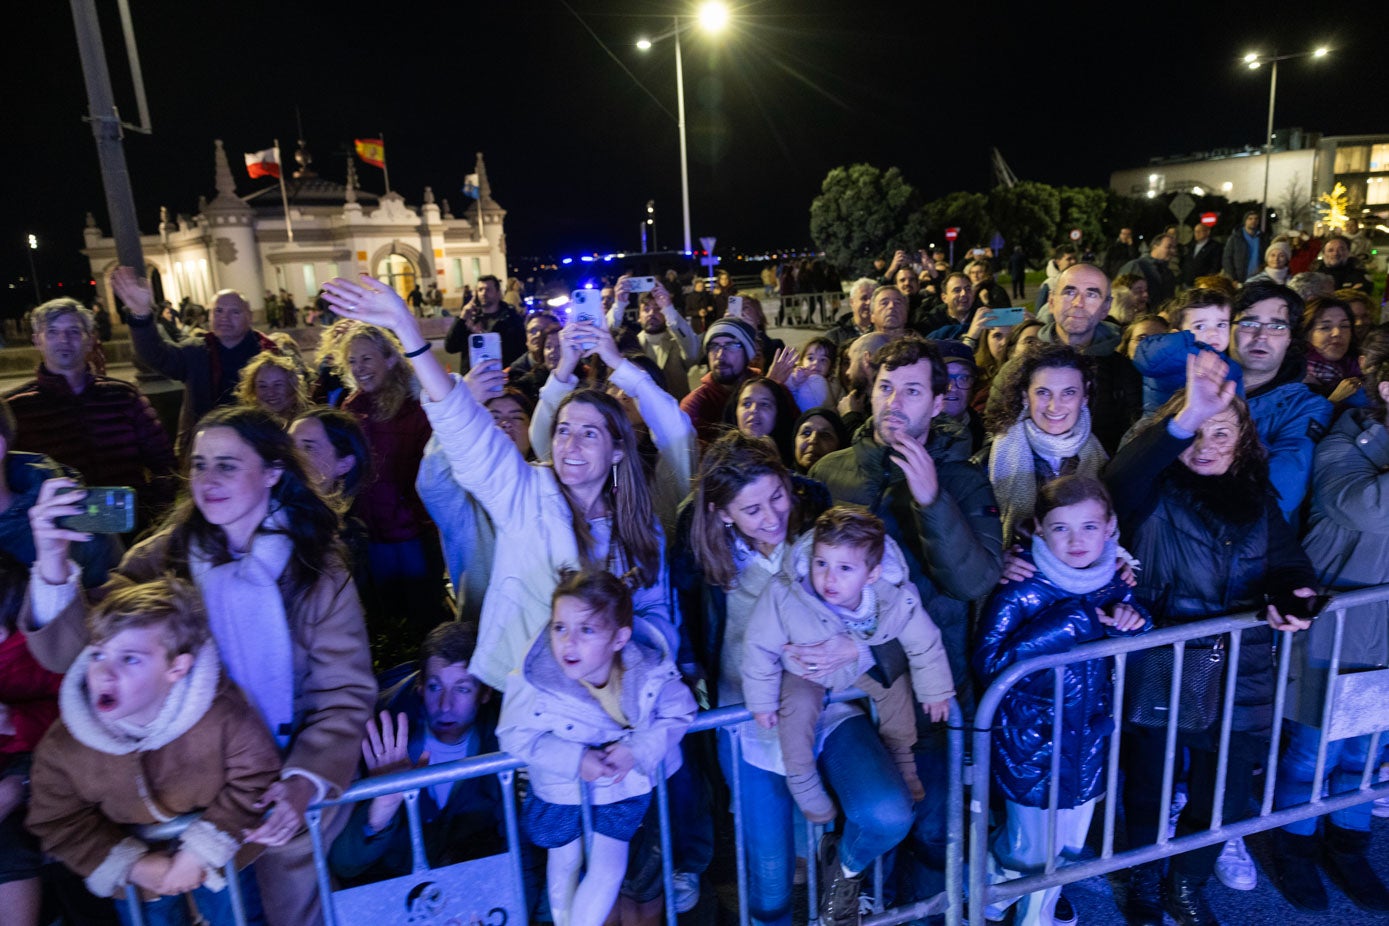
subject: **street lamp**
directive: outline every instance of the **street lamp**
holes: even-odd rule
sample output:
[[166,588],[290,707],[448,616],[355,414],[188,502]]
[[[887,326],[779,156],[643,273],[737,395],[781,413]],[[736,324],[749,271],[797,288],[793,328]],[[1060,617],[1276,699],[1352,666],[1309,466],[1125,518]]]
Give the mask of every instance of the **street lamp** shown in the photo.
[[1265,172],[1261,205],[1261,233],[1267,233],[1268,229],[1269,210],[1267,205],[1269,180],[1272,152],[1278,62],[1304,57],[1323,58],[1331,51],[1328,47],[1322,46],[1310,51],[1283,55],[1263,55],[1257,52],[1250,52],[1243,57],[1243,61],[1250,70],[1258,70],[1266,63],[1270,65],[1270,87],[1265,150]]
[[31,269],[31,276],[34,288],[37,303],[43,302],[37,275],[34,254],[38,247],[36,235],[32,234],[27,234],[27,242],[28,248],[27,252]]
[[[672,30],[650,39],[642,38],[636,42],[636,47],[642,51],[650,50],[654,43],[670,38],[674,38],[677,97],[677,117],[680,146],[684,242],[684,253],[692,254],[687,144],[686,137],[685,101],[683,73],[681,34],[692,26],[681,24],[681,17],[675,16]],[[700,6],[697,12],[697,24],[708,33],[717,33],[727,26],[729,19],[729,11],[725,4],[716,0],[709,0]]]
[[[646,216],[643,235],[643,241],[645,244],[646,236],[646,230],[649,230],[651,246],[651,251],[658,251],[659,247],[657,243],[655,223],[655,205],[654,200],[648,200],[646,204]],[[647,250],[644,246],[643,250]]]

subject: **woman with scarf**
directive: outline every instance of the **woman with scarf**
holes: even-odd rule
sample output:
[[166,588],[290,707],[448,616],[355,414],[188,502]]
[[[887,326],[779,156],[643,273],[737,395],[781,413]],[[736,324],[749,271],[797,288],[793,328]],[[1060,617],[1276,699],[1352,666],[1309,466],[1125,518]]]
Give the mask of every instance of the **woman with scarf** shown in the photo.
[[1303,315],[1301,327],[1306,341],[1307,372],[1304,382],[1314,391],[1329,398],[1334,403],[1342,403],[1353,395],[1361,386],[1361,370],[1358,362],[1357,335],[1351,308],[1348,303],[1333,297],[1309,300]]
[[1005,543],[1013,543],[1018,532],[1028,533],[1039,489],[1062,475],[1097,477],[1109,458],[1091,431],[1088,402],[1094,379],[1087,361],[1069,345],[1038,344],[1027,352],[1020,363],[1005,371],[1001,397],[987,423],[991,442],[975,456],[974,462],[986,469],[998,502]]
[[285,764],[280,777],[257,801],[268,815],[244,840],[270,847],[257,866],[257,878],[271,925],[301,926],[318,922],[319,906],[310,838],[304,827],[304,812],[311,803],[340,794],[356,772],[363,729],[376,696],[360,602],[338,547],[339,517],[313,489],[290,437],[277,420],[259,409],[228,407],[209,412],[194,428],[187,491],[154,535],[131,548],[105,585],[84,595],[68,549],[90,535],[56,526],[57,518],[82,513],[81,492],[59,495],[57,490],[77,484],[65,478],[47,480],[29,514],[38,555],[20,621],[35,657],[52,671],[65,671],[86,642],[85,618],[90,603],[120,589],[171,573],[194,582],[201,593],[227,675],[244,690],[278,744]]

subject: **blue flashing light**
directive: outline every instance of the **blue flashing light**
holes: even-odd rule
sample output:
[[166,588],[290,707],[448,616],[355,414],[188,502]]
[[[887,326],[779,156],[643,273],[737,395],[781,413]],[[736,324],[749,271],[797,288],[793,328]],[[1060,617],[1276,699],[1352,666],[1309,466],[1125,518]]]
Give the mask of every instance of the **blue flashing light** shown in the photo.
[[566,257],[561,260],[562,265],[568,265],[572,263],[573,259],[569,257]]
[[590,280],[584,282],[583,287],[585,289],[591,290],[595,288],[594,281]]
[[594,257],[590,255],[584,255],[579,259],[586,263],[590,263],[594,261]]

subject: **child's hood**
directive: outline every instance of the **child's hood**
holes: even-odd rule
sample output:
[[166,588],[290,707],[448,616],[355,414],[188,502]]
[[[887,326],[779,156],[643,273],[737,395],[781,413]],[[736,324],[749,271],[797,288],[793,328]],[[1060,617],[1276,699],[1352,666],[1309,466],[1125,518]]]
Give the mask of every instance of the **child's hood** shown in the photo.
[[[891,537],[887,535],[884,539],[884,549],[881,562],[882,570],[877,585],[899,586],[909,578],[909,572],[903,555],[899,547]],[[813,531],[806,531],[796,542],[792,550],[787,568],[797,582],[806,582],[810,576],[810,562],[814,541]]]
[[87,693],[86,670],[96,649],[92,645],[84,648],[65,675],[59,695],[61,721],[77,740],[85,746],[111,755],[122,755],[143,751],[153,751],[162,748],[187,732],[207,713],[217,694],[221,672],[221,666],[215,642],[210,638],[196,654],[193,666],[187,675],[172,686],[160,713],[146,734],[139,737],[129,736],[108,726],[94,712]]

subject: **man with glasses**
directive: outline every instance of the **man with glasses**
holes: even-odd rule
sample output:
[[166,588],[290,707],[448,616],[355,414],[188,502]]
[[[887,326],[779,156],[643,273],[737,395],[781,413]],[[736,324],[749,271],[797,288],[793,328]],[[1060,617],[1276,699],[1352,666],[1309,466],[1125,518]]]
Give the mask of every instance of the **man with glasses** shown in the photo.
[[1245,285],[1233,305],[1234,331],[1230,353],[1243,367],[1246,398],[1258,435],[1268,449],[1270,480],[1278,492],[1282,511],[1293,522],[1307,491],[1315,448],[1329,425],[1333,409],[1329,401],[1313,392],[1302,380],[1306,374],[1305,361],[1289,348],[1297,334],[1297,321],[1303,313],[1303,301],[1295,291],[1270,281],[1254,280]]
[[970,450],[971,456],[983,446],[985,433],[982,417],[971,406],[977,375],[977,368],[972,352],[965,343],[955,340],[939,340],[934,342],[946,366],[947,374],[947,388],[942,397],[941,414],[933,425],[939,427],[944,419],[949,419],[958,424],[970,438]]
[[[1089,403],[1092,431],[1109,454],[1115,453],[1124,434],[1140,415],[1142,407],[1142,379],[1128,358],[1118,349],[1121,338],[1118,329],[1104,322],[1110,307],[1109,280],[1099,268],[1090,264],[1074,264],[1058,276],[1047,302],[1051,318],[1038,333],[1040,341],[1065,343],[1093,360],[1095,377]],[[1001,384],[1008,380],[1008,366],[1021,362],[1021,356],[1014,356],[994,378],[989,405],[1003,400]]]
[[688,394],[680,403],[681,408],[689,417],[695,428],[702,446],[716,439],[723,429],[723,414],[728,401],[745,379],[752,375],[750,363],[757,354],[755,330],[747,323],[736,318],[722,317],[710,324],[704,335],[703,346],[709,371],[702,379],[700,385]]

